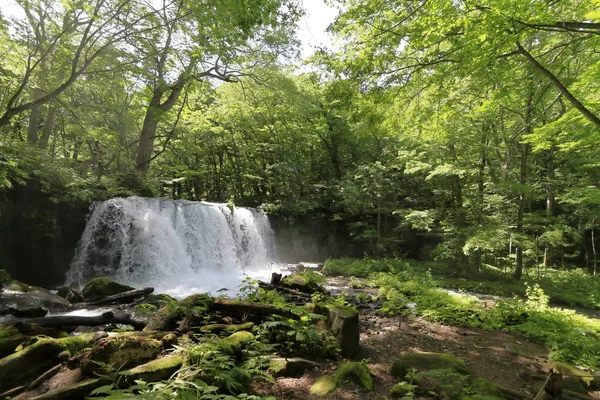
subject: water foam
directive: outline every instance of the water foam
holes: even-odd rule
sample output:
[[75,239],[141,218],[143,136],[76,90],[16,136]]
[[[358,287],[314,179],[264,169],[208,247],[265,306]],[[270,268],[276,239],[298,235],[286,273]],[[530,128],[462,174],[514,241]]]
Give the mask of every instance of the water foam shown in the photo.
[[216,292],[223,288],[233,293],[246,275],[267,280],[274,268],[274,235],[266,215],[260,210],[236,207],[231,209],[224,204],[150,198],[130,197],[94,203],[89,219],[66,278],[68,284],[76,282],[82,285],[94,277],[105,276],[135,287],[153,286],[156,292],[182,297],[191,293]]

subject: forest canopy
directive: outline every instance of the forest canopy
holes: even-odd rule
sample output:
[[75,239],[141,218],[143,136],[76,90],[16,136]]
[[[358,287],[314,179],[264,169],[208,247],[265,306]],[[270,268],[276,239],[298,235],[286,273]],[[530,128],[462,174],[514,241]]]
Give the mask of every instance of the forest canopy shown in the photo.
[[297,0],[166,0],[151,2],[136,0],[16,0],[23,11],[23,18],[3,16],[0,20],[0,184],[2,192],[36,179],[47,192],[93,200],[100,196],[139,194],[260,206],[270,212],[287,216],[316,215],[342,224],[369,256],[402,255],[426,259],[435,258],[478,270],[484,263],[508,270],[518,279],[526,268],[580,266],[596,274],[600,196],[600,51],[600,0],[486,0],[476,1],[431,0],[413,1],[354,0],[332,1],[341,11],[329,29],[341,45],[338,51],[322,49],[307,62],[309,72],[299,73],[295,29],[304,11]]

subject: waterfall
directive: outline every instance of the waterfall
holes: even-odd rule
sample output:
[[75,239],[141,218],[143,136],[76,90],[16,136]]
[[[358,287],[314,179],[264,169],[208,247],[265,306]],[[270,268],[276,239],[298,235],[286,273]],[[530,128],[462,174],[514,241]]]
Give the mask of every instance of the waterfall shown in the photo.
[[131,197],[114,199],[93,203],[90,216],[67,275],[67,284],[75,282],[83,284],[95,277],[104,276],[135,287],[153,286],[159,292],[182,296],[194,292],[213,292],[225,287],[234,291],[245,275],[268,273],[274,254],[274,236],[266,215],[260,210],[236,207],[232,210],[225,204],[149,198]]

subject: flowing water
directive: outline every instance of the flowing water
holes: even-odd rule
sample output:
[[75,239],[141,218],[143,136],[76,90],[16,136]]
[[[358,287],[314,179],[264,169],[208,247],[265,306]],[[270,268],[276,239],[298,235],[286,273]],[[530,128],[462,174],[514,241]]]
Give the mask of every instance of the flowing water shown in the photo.
[[245,276],[266,280],[277,268],[275,263],[274,235],[266,215],[260,210],[236,207],[231,209],[224,204],[150,198],[130,197],[94,203],[90,216],[67,275],[67,285],[77,281],[81,286],[94,277],[104,276],[134,287],[155,287],[155,293],[166,293],[179,298],[192,293],[216,292],[226,288],[229,293],[235,292]]

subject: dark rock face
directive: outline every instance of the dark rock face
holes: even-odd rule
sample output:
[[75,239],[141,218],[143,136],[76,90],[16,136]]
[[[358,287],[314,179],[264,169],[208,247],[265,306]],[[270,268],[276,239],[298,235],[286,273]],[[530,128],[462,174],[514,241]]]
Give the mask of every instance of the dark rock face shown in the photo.
[[0,293],[0,315],[12,315],[18,318],[33,318],[45,316],[49,311],[58,312],[63,312],[71,309],[71,305],[68,301],[41,288],[25,285],[14,280],[12,283],[6,286],[4,290]]
[[13,278],[30,284],[47,287],[54,287],[61,284],[68,269],[78,241],[85,227],[89,204],[74,202],[53,202],[48,194],[44,193],[32,183],[25,185],[16,185],[0,198],[0,269],[5,268]]

